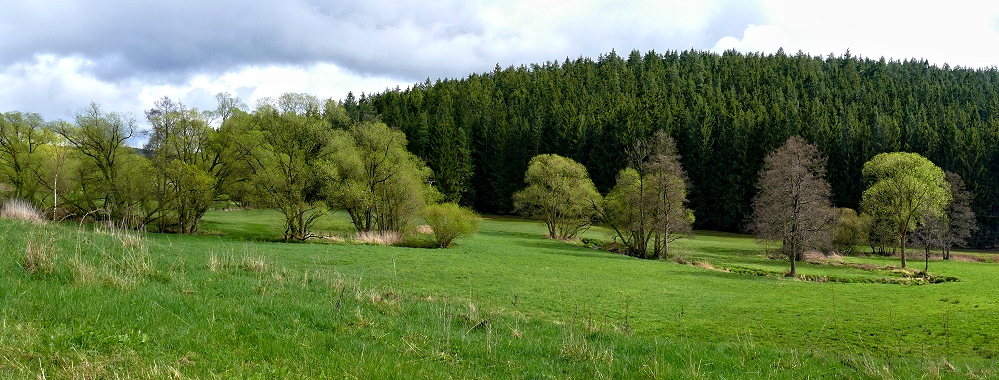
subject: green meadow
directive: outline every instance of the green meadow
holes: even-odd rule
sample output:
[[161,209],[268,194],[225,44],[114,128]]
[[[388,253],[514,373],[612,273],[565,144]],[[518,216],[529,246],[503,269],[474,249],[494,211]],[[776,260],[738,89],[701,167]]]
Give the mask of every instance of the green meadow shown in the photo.
[[[543,239],[544,227],[538,222],[502,217],[486,218],[478,235],[458,240],[453,249],[433,249],[358,244],[319,239],[306,243],[281,243],[280,215],[270,211],[211,211],[197,235],[141,234],[73,223],[34,224],[0,219],[0,378],[346,378],[523,378],[527,379],[678,378],[994,378],[999,376],[999,275],[991,253],[963,253],[960,260],[930,260],[930,272],[940,283],[923,283],[898,270],[898,257],[834,257],[801,264],[798,271],[806,280],[780,276],[789,264],[770,258],[750,236],[704,232],[671,245],[673,260],[640,260],[594,248],[591,239],[609,241],[609,232],[596,226],[582,235],[584,244]],[[328,236],[348,236],[353,230],[345,215],[334,214],[321,221],[316,230]],[[428,236],[412,236],[404,246],[424,246]],[[923,268],[921,252],[912,252],[911,267]]]

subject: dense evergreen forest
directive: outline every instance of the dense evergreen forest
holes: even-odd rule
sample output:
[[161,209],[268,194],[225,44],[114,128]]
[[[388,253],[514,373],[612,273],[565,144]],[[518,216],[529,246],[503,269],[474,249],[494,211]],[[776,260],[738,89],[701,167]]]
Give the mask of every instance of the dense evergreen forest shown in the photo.
[[817,145],[828,160],[828,175],[835,205],[857,209],[865,184],[861,171],[864,163],[880,152],[905,151],[920,153],[944,169],[961,175],[975,195],[973,206],[982,227],[972,241],[975,247],[995,247],[999,242],[999,75],[996,68],[978,69],[931,65],[924,60],[888,61],[852,56],[848,51],[842,56],[815,57],[800,53],[792,56],[780,51],[772,55],[686,51],[662,53],[632,51],[626,58],[611,52],[595,60],[584,58],[501,69],[460,79],[444,79],[357,98],[351,95],[344,104],[349,115],[358,120],[377,117],[406,133],[411,151],[424,159],[435,173],[435,185],[448,197],[487,213],[511,213],[511,195],[524,186],[523,179],[530,158],[540,153],[555,153],[583,162],[601,193],[612,188],[617,172],[625,166],[626,148],[662,129],[675,139],[690,180],[690,206],[696,212],[696,228],[739,231],[745,226],[763,157],[796,134]]

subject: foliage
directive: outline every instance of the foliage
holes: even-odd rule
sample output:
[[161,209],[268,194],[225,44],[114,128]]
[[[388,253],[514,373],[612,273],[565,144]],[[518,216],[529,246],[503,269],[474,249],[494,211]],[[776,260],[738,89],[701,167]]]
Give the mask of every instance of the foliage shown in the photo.
[[[209,126],[204,116],[195,109],[188,109],[182,104],[165,97],[155,102],[156,107],[145,112],[152,129],[149,140],[144,148],[151,153],[155,176],[156,207],[148,218],[156,223],[159,230],[192,233],[196,231],[200,219],[222,192],[222,187],[217,185],[226,182],[229,171],[224,166],[231,163],[231,157],[223,157],[221,146],[214,141],[220,134]],[[220,101],[233,102],[237,100],[220,97]],[[231,117],[227,113],[223,119]]]
[[753,217],[750,228],[760,240],[778,240],[782,242],[782,249],[791,262],[790,276],[796,276],[796,262],[803,260],[805,248],[820,248],[832,239],[831,232],[839,215],[831,206],[829,199],[830,187],[825,178],[825,160],[815,146],[807,143],[802,137],[792,136],[784,145],[767,156],[764,161],[764,166],[760,173],[758,185],[759,192],[753,200]]
[[[45,128],[49,126],[40,115],[32,113],[9,112],[0,114],[0,193],[11,198],[22,199],[32,203],[36,203],[36,198],[40,185],[36,179],[42,164],[42,153],[44,146],[52,141],[53,135]],[[11,189],[3,189],[4,185]]]
[[535,156],[531,159],[524,177],[527,187],[514,194],[514,205],[519,212],[528,217],[543,220],[548,230],[548,236],[557,239],[572,239],[581,231],[589,227],[597,216],[601,198],[583,166],[569,158],[548,154]]
[[[634,256],[646,258],[653,257],[663,259],[669,256],[668,244],[690,231],[694,218],[693,212],[686,208],[686,174],[681,165],[672,139],[660,130],[649,142],[639,141],[631,152],[631,166],[618,174],[617,183],[604,200],[603,205],[602,219],[614,229],[616,236],[627,248],[628,253]],[[653,249],[649,253],[650,243]]]
[[402,232],[411,227],[412,223],[428,200],[437,198],[434,190],[427,182],[432,173],[420,160],[406,150],[406,136],[401,132],[390,128],[383,123],[363,122],[345,130],[334,131],[328,151],[328,158],[322,161],[325,186],[324,193],[328,203],[348,212],[357,230],[365,232],[377,230]]
[[460,237],[469,236],[473,235],[478,232],[481,222],[481,218],[478,214],[471,210],[452,202],[429,205],[424,208],[423,213],[424,218],[433,231],[437,243],[440,248],[448,248],[454,240]]
[[[805,54],[690,51],[609,52],[596,57],[502,67],[461,78],[422,82],[345,102],[348,113],[360,120],[376,116],[407,133],[410,150],[428,162],[439,179],[446,170],[430,160],[435,146],[467,148],[470,174],[461,177],[465,188],[460,201],[484,213],[511,213],[513,193],[519,190],[531,156],[555,153],[581,162],[602,194],[614,187],[618,173],[628,165],[626,148],[662,129],[675,139],[689,177],[689,207],[697,211],[696,229],[742,231],[752,211],[750,205],[764,157],[794,135],[801,135],[827,157],[826,177],[831,186],[831,201],[838,207],[858,208],[865,186],[862,165],[880,152],[904,151],[920,153],[946,170],[960,174],[976,197],[971,207],[979,216],[999,214],[999,144],[991,143],[999,139],[999,70],[934,65],[921,59],[898,61],[845,54],[820,57]],[[968,242],[981,248],[999,243],[999,218],[981,218],[982,227]],[[453,132],[440,134],[438,125]]]
[[836,234],[833,243],[834,247],[840,254],[853,255],[857,253],[857,246],[867,244],[871,227],[871,217],[865,214],[858,214],[855,210],[848,208],[838,208],[839,217],[836,226]]
[[900,247],[902,267],[906,267],[905,247],[908,233],[916,227],[917,223],[926,218],[937,218],[945,216],[945,208],[952,200],[950,188],[946,181],[944,172],[926,158],[916,153],[897,152],[879,154],[864,165],[863,172],[871,184],[863,195],[862,208],[875,219],[888,222]]
[[252,114],[237,113],[230,120],[242,135],[238,144],[243,147],[243,163],[248,174],[246,191],[249,198],[257,204],[280,211],[285,219],[284,239],[305,240],[312,236],[310,228],[327,210],[327,205],[320,192],[324,184],[322,163],[329,154],[328,148],[332,138],[329,126],[320,116],[316,108],[319,101],[311,97],[294,94],[284,94],[276,105],[264,100]]
[[149,161],[138,154],[124,143],[136,133],[137,127],[134,119],[128,115],[104,111],[95,103],[89,107],[74,112],[74,124],[57,124],[52,128],[74,148],[69,159],[78,162],[72,181],[77,186],[64,198],[73,211],[79,215],[86,215],[98,210],[102,218],[130,228],[144,225],[148,220],[143,212],[145,206],[149,205],[152,192],[146,177],[151,171]]

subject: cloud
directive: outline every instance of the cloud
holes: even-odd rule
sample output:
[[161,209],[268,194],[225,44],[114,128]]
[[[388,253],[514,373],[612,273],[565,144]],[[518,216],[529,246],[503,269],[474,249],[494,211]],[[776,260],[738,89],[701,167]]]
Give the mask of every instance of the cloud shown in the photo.
[[0,71],[0,111],[14,110],[39,113],[48,119],[70,119],[71,113],[91,102],[99,103],[104,110],[130,113],[141,122],[144,110],[152,107],[154,101],[164,96],[183,101],[188,106],[203,109],[212,109],[216,106],[214,96],[218,92],[231,92],[250,104],[263,97],[275,97],[285,92],[308,92],[324,98],[342,99],[350,91],[371,93],[406,84],[397,79],[356,75],[331,64],[321,63],[304,66],[287,65],[273,66],[248,66],[220,75],[196,74],[179,83],[132,78],[115,81],[107,81],[93,74],[92,69],[102,64],[79,56],[61,58],[51,55],[41,55],[31,62],[14,64]]
[[789,46],[791,39],[783,29],[777,26],[771,25],[763,25],[761,26],[751,25],[744,30],[742,39],[729,36],[720,39],[711,50],[718,52],[722,52],[732,49],[742,52],[774,52],[785,46]]
[[494,68],[579,57],[595,57],[615,49],[623,55],[633,50],[706,49],[714,45],[717,39],[765,21],[757,0],[643,1],[574,0],[554,3],[534,0],[496,1],[443,1],[429,2],[382,0],[357,1],[297,0],[282,2],[247,0],[142,2],[85,0],[13,1],[4,3],[6,16],[0,22],[0,110],[39,111],[47,118],[66,118],[67,112],[96,101],[108,110],[133,112],[140,118],[154,100],[166,95],[202,109],[214,107],[213,93],[224,91],[238,94],[250,105],[258,98],[288,92],[309,92],[324,97],[342,98],[348,91],[371,92],[442,77],[460,77]]
[[895,2],[871,0],[842,0],[834,2],[805,2],[794,0],[761,0],[761,6],[767,22],[744,28],[741,39],[735,34],[718,39],[714,48],[717,52],[731,47],[743,52],[752,51],[773,52],[782,47],[788,54],[800,50],[813,55],[840,54],[849,49],[852,54],[876,58],[882,57],[901,60],[910,58],[925,59],[934,64],[942,65],[946,63],[968,67],[989,67],[999,64],[999,60],[991,52],[991,46],[999,46],[999,30],[994,24],[999,12],[999,3],[993,2],[958,0],[946,3],[935,2],[900,5]]
[[101,80],[117,81],[143,77],[182,83],[193,73],[226,73],[237,67],[252,65],[309,65],[322,61],[356,73],[414,79],[461,76],[491,69],[494,64],[510,65],[581,56],[593,56],[615,49],[710,48],[717,30],[742,29],[750,22],[760,22],[756,3],[735,0],[622,2],[583,0],[552,3],[536,1],[450,1],[428,2],[378,0],[362,1],[328,1],[300,0],[284,2],[226,0],[215,2],[183,0],[163,2],[91,1],[12,2],[4,13],[19,15],[0,22],[0,35],[11,37],[0,40],[0,65],[28,62],[41,53],[58,57],[81,56],[96,64],[85,69]]
[[956,0],[949,3],[906,4],[874,0],[844,0],[833,2],[807,2],[796,0],[619,1],[601,0],[537,1],[448,0],[429,2],[386,0],[292,0],[281,2],[246,0],[141,2],[84,0],[12,1],[4,3],[5,18],[0,19],[0,110],[38,111],[48,118],[59,117],[94,100],[106,109],[140,114],[158,97],[169,96],[201,109],[214,107],[213,94],[222,90],[237,94],[250,104],[259,98],[291,91],[341,99],[348,91],[371,92],[442,77],[458,78],[495,67],[554,61],[583,56],[594,58],[613,49],[623,56],[631,51],[703,49],[774,52],[781,47],[790,54],[799,50],[815,55],[850,51],[857,55],[903,59],[917,56],[933,63],[980,67],[998,64],[991,47],[999,45],[999,3]]

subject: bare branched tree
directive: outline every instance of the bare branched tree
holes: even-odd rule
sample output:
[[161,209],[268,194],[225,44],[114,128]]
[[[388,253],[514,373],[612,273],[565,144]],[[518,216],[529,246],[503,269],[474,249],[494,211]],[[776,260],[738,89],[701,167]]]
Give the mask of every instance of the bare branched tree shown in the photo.
[[944,242],[947,238],[949,224],[946,215],[925,215],[919,222],[917,227],[909,236],[910,243],[914,246],[924,249],[924,257],[925,261],[924,272],[928,272],[928,264],[932,249],[938,248],[943,249]]
[[946,209],[947,220],[948,224],[941,243],[941,247],[944,259],[949,259],[951,247],[956,246],[964,246],[973,233],[978,230],[975,213],[971,208],[971,203],[973,199],[973,195],[970,191],[966,189],[965,184],[961,176],[955,173],[950,172],[946,172],[946,180],[950,186],[953,199]]
[[682,167],[673,140],[663,131],[659,131],[648,141],[641,141],[628,151],[629,167],[619,172],[616,186],[608,195],[605,203],[603,219],[610,225],[631,255],[646,258],[666,258],[669,253],[669,243],[690,232],[694,217],[693,212],[686,208],[687,177]]
[[749,227],[761,240],[782,241],[783,249],[791,263],[790,276],[796,276],[796,262],[803,259],[805,249],[827,245],[838,214],[831,206],[829,199],[830,186],[824,178],[825,172],[825,160],[815,146],[807,143],[802,137],[792,136],[783,146],[767,156],[758,183],[759,192],[753,200],[753,215]]

